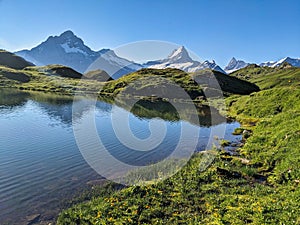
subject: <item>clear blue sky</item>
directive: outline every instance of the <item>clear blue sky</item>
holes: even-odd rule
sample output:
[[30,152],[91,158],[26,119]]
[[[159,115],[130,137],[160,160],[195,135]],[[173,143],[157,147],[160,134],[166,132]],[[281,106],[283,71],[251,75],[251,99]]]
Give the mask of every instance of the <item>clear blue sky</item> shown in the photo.
[[172,0],[97,0],[42,0],[0,0],[0,47],[12,51],[28,48],[32,48],[51,35],[58,35],[64,31],[69,29],[84,40],[86,44],[96,51],[104,47],[113,48],[129,42],[145,40],[159,40],[173,42],[187,47],[203,59],[215,59],[219,65],[224,66],[232,56],[252,62],[260,62],[268,60],[276,60],[285,56],[300,57],[300,0],[294,0],[202,0],[184,0],[180,1]]

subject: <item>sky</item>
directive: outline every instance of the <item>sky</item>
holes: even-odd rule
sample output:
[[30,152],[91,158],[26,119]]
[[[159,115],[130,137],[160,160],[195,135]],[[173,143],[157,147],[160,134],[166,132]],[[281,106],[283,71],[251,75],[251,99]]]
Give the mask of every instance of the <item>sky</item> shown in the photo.
[[0,0],[0,48],[12,51],[31,48],[46,40],[49,35],[58,35],[66,30],[72,30],[76,35],[84,40],[85,44],[94,50],[99,50],[103,48],[114,48],[132,42],[147,40],[156,40],[170,42],[185,46],[202,59],[215,60],[220,66],[225,66],[232,57],[250,62],[258,63],[271,60],[276,60],[288,56],[296,58],[300,58],[300,0],[294,0],[189,0],[138,0],[80,0]]

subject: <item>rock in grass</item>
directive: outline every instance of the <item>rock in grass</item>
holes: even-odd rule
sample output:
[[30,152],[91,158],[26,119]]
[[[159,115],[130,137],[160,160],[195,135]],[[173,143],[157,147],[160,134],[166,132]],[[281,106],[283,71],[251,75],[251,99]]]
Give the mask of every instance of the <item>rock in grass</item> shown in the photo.
[[249,130],[243,130],[242,135],[243,135],[243,139],[246,139],[250,137],[251,133],[251,131]]
[[236,128],[232,134],[235,135],[241,135],[243,133],[244,129],[239,127],[240,128]]

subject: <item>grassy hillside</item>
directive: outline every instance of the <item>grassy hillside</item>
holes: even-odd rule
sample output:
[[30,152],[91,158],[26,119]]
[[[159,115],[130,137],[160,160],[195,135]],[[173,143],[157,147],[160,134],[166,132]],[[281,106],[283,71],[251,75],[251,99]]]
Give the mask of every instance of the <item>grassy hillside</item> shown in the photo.
[[156,96],[164,95],[164,91],[169,91],[162,88],[164,85],[169,87],[169,90],[171,89],[174,83],[179,85],[186,90],[189,95],[194,99],[198,96],[203,95],[202,89],[197,84],[188,74],[183,71],[176,69],[165,69],[161,70],[155,69],[143,69],[138,71],[122,77],[116,80],[108,82],[103,88],[102,92],[105,93],[111,94],[115,96],[127,88],[129,93],[133,95],[146,95],[144,96],[158,95]]
[[[166,69],[162,70],[154,69],[143,69],[120,78],[116,80],[111,80],[107,82],[100,82],[104,79],[109,80],[106,73],[102,71],[92,71],[84,75],[84,76],[70,68],[59,65],[48,65],[39,67],[33,66],[27,67],[21,70],[0,66],[0,85],[4,87],[15,87],[24,90],[29,90],[49,92],[59,92],[63,94],[86,93],[97,93],[101,90],[100,95],[108,95],[113,97],[117,95],[127,93],[132,96],[144,97],[142,96],[170,96],[175,99],[190,98],[193,100],[205,99],[205,95],[218,96],[221,94],[219,88],[211,85],[211,80],[217,80],[222,89],[226,95],[233,94],[247,94],[259,90],[257,86],[245,81],[216,72],[206,71],[190,74],[177,69]],[[185,98],[181,92],[177,92],[178,88],[182,89],[188,94]]]
[[0,66],[0,86],[11,86],[16,85],[19,83],[25,83],[30,81],[30,76],[22,71],[13,69],[6,67]]
[[36,71],[49,76],[57,76],[64,77],[68,78],[81,79],[83,75],[80,73],[69,67],[61,65],[46,65],[48,66],[30,67],[25,68],[26,71]]
[[103,88],[102,93],[108,93],[114,95],[116,95],[125,90],[132,95],[142,96],[143,95],[147,96],[156,95],[158,96],[171,95],[177,98],[181,98],[180,92],[176,97],[174,84],[178,85],[186,91],[192,100],[205,96],[205,94],[210,93],[210,97],[214,95],[219,96],[219,87],[212,85],[212,80],[217,80],[222,90],[226,94],[232,93],[239,94],[248,94],[260,90],[257,86],[248,82],[232,77],[223,74],[215,71],[205,70],[190,74],[180,70],[168,68],[169,69],[142,69],[138,71],[122,77],[116,80],[107,83]]
[[18,56],[12,53],[8,52],[4,50],[0,50],[0,65],[2,65],[10,68],[17,69],[23,69],[28,66],[33,66],[33,64]]
[[[58,219],[58,224],[300,224],[300,97],[300,91],[297,85],[288,85],[290,79],[297,80],[298,69],[290,68],[274,69],[264,68],[269,79],[255,73],[262,68],[251,68],[248,74],[244,74],[247,69],[243,70],[243,74],[256,81],[259,86],[266,90],[243,96],[234,95],[226,99],[229,109],[229,114],[243,123],[243,129],[248,130],[244,134],[245,144],[237,150],[238,155],[232,156],[224,151],[213,151],[195,154],[191,161],[179,172],[175,176],[156,184],[141,187],[135,186],[125,188],[119,191],[112,192],[105,192],[105,186],[101,191],[100,196],[91,200],[74,206],[62,212]],[[199,166],[203,164],[203,159],[211,156],[212,153],[217,157],[209,168],[202,172]]]
[[250,93],[259,91],[259,88],[254,84],[235,77],[226,75],[222,73],[216,71],[206,70],[202,70],[196,72],[192,74],[193,79],[199,84],[203,87],[211,89],[217,88],[219,87],[214,87],[212,80],[216,79],[218,82],[218,84],[223,92],[225,96],[227,96],[231,94],[238,94],[245,95],[250,94]]
[[103,70],[97,69],[99,70],[96,70],[90,71],[84,74],[84,77],[87,79],[91,79],[103,82],[113,80],[109,75],[108,73]]
[[275,87],[283,86],[288,87],[300,87],[300,68],[294,67],[285,64],[277,68],[265,67],[260,67],[255,65],[251,65],[247,67],[234,72],[229,75],[252,82],[258,85],[262,89],[267,89]]
[[52,92],[69,95],[72,95],[76,93],[81,93],[85,94],[92,93],[97,93],[104,83],[96,80],[85,79],[82,83],[80,79],[83,75],[72,69],[71,68],[59,65],[48,65],[50,66],[36,67],[27,67],[21,70],[18,70],[2,66],[0,66],[0,87],[17,88],[21,90],[36,91],[48,92]]
[[292,183],[296,180],[300,178],[300,95],[300,89],[295,87],[284,87],[282,88],[274,88],[247,96],[241,97],[230,102],[231,105],[230,112],[242,121],[248,121],[252,118],[257,119],[258,123],[254,130],[255,135],[248,139],[246,144],[240,154],[251,158],[251,165],[255,166],[259,172],[268,177],[268,181],[274,185],[277,183],[290,182]]
[[[175,99],[184,99],[201,100],[205,99],[205,95],[218,96],[223,93],[219,91],[220,86],[222,90],[226,95],[233,93],[238,94],[248,94],[260,90],[257,86],[248,82],[213,71],[207,70],[191,74],[185,72],[177,69],[142,69],[138,71],[124,76],[116,80],[112,80],[106,72],[101,70],[91,71],[83,75],[68,67],[60,65],[34,66],[23,59],[11,53],[1,50],[0,53],[0,86],[4,87],[17,88],[24,90],[29,90],[49,92],[59,92],[63,94],[86,93],[97,93],[101,90],[100,94],[104,95],[115,96],[124,91],[130,95],[139,97],[148,96],[170,96]],[[178,91],[178,87],[184,90],[188,95],[184,96]],[[219,85],[212,85],[212,80],[217,80]],[[81,82],[77,81],[82,78]]]

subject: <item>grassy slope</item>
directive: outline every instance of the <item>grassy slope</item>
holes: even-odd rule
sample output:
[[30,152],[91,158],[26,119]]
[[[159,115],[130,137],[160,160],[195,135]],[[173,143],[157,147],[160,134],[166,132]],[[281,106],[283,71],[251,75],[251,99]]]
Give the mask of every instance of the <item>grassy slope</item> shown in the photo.
[[104,82],[107,81],[113,80],[114,79],[110,77],[109,74],[108,74],[103,70],[98,69],[98,70],[89,71],[83,75],[87,78],[96,80]]
[[249,138],[241,153],[245,156],[250,157],[252,161],[251,164],[255,165],[259,171],[268,177],[270,183],[282,183],[289,180],[295,180],[300,178],[300,154],[299,150],[300,146],[300,89],[295,87],[283,87],[279,88],[274,88],[256,93],[250,96],[240,97],[236,102],[232,103],[231,113],[237,116],[241,121],[251,118],[257,118],[259,122],[254,130],[255,136]]
[[60,65],[52,65],[37,67],[33,65],[33,64],[14,54],[0,49],[0,87],[17,88],[23,90],[27,90],[49,92],[54,92],[71,95],[77,92],[86,94],[87,93],[97,93],[103,85],[102,81],[102,75],[106,79],[108,75],[103,71],[98,71],[99,73],[94,73],[88,75],[92,77],[85,77],[84,81],[80,82],[79,80],[83,75],[68,67]]
[[[232,77],[223,74],[215,71],[205,70],[190,74],[177,69],[170,69],[142,69],[138,71],[122,77],[116,80],[107,83],[104,87],[103,93],[108,93],[114,95],[118,94],[125,90],[133,95],[141,95],[146,94],[146,96],[155,95],[159,96],[169,94],[168,91],[172,93],[172,95],[178,98],[183,97],[181,96],[177,97],[172,85],[175,83],[185,90],[193,100],[206,94],[209,92],[219,97],[218,90],[219,87],[212,87],[211,82],[212,80],[217,79],[222,90],[227,93],[246,94],[259,90],[257,86],[248,82]],[[208,88],[211,90],[202,91]]]
[[203,95],[202,90],[192,78],[189,74],[177,69],[166,69],[162,70],[150,69],[143,69],[141,70],[122,77],[116,80],[108,82],[104,87],[103,93],[110,93],[108,94],[116,95],[129,88],[129,92],[133,95],[144,94],[144,93],[149,94],[149,96],[157,91],[157,95],[162,94],[163,89],[161,84],[172,85],[172,81],[184,88],[191,97],[194,98],[200,95]]
[[82,75],[68,67],[57,65],[48,65],[50,66],[36,67],[28,67],[22,70],[18,70],[2,66],[0,66],[0,87],[17,88],[23,90],[35,91],[50,92],[54,92],[62,94],[72,95],[76,92],[77,93],[97,93],[102,85],[103,87],[103,83],[95,80],[85,80],[81,82],[80,78]]
[[33,66],[33,64],[14,54],[6,51],[4,50],[0,50],[0,65],[1,65],[15,69],[23,69],[28,66]]
[[[144,69],[122,77],[119,79],[106,82],[104,86],[104,81],[109,80],[108,74],[101,70],[93,71],[87,73],[84,80],[78,81],[83,75],[65,66],[57,65],[39,66],[41,67],[33,66],[21,58],[9,52],[0,51],[0,81],[0,86],[5,87],[15,87],[24,90],[29,90],[49,92],[57,92],[65,94],[74,94],[75,92],[94,93],[98,93],[100,90],[103,95],[115,96],[125,90],[130,94],[138,97],[155,95],[158,96],[164,96],[169,95],[176,99],[189,98],[178,92],[178,86],[184,89],[193,100],[197,99],[201,100],[207,92],[219,96],[219,92],[218,87],[210,88],[211,79],[216,77],[223,91],[227,93],[248,94],[259,89],[258,87],[248,82],[216,72],[209,71],[202,71],[198,73],[190,74],[177,69],[166,69],[162,70],[154,69]],[[203,90],[206,90],[204,94]]]
[[274,68],[266,67],[256,67],[253,65],[247,67],[230,74],[230,76],[232,76],[252,82],[258,85],[262,90],[271,88],[276,87],[288,87],[292,86],[295,87],[299,87],[300,83],[300,68],[286,66],[286,68],[284,68],[284,66]]
[[[300,148],[300,90],[296,82],[299,78],[298,69],[291,68],[271,72],[274,76],[256,76],[251,77],[264,90],[247,96],[232,96],[227,99],[230,114],[246,124],[243,125],[253,132],[244,145],[239,151],[241,156],[230,156],[223,152],[200,153],[196,154],[186,167],[174,176],[160,183],[141,187],[130,187],[111,194],[102,193],[102,197],[95,198],[88,202],[82,203],[62,212],[59,217],[58,224],[200,224],[300,224],[300,167]],[[203,157],[208,154],[216,154],[216,158],[211,166],[203,172],[198,171]],[[254,121],[257,126],[252,126]],[[291,78],[294,83],[290,84]]]

